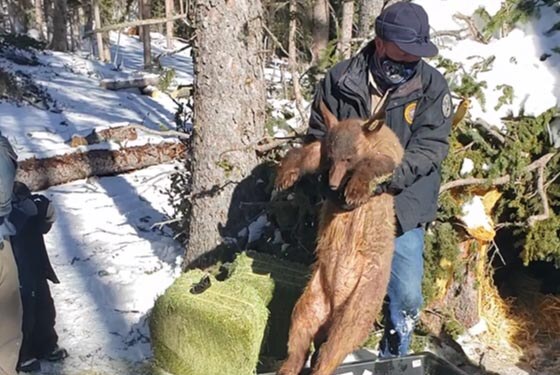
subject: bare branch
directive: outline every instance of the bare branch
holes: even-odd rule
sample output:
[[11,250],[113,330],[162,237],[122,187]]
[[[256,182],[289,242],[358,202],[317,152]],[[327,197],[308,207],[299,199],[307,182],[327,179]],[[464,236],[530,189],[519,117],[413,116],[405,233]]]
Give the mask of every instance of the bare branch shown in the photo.
[[453,14],[453,18],[459,20],[464,21],[467,25],[470,32],[470,33],[475,40],[480,42],[484,44],[487,44],[488,42],[484,37],[482,34],[475,25],[473,20],[472,17],[459,13]]
[[277,137],[273,138],[271,137],[266,137],[262,139],[245,146],[230,149],[223,151],[219,156],[219,160],[226,154],[232,152],[240,151],[244,151],[253,148],[258,152],[263,153],[269,151],[290,141],[291,140],[301,138],[302,136],[298,134],[285,137]]
[[[489,178],[469,178],[456,180],[448,182],[441,186],[440,190],[440,194],[447,190],[455,188],[464,186],[490,184],[495,186],[499,185],[503,185],[509,182],[511,178],[509,174],[498,178],[493,179]],[[524,172],[531,172],[535,170],[545,166],[557,153],[548,153],[543,156],[529,165],[524,169]]]
[[303,108],[302,101],[303,101],[300,83],[300,75],[298,70],[297,61],[296,36],[297,28],[297,19],[296,15],[297,9],[297,4],[296,0],[290,0],[290,8],[289,39],[288,51],[290,72],[292,76],[292,81],[295,103],[301,119],[304,124],[308,122],[308,119]]
[[465,37],[461,34],[468,30],[468,28],[462,28],[464,29],[456,30],[447,30],[435,31],[431,34],[433,38],[442,37],[452,37],[461,40],[465,38]]
[[505,140],[504,136],[494,129],[496,127],[495,126],[488,123],[488,122],[481,118],[477,118],[474,123],[474,125],[479,126],[485,130],[497,140],[504,145],[505,141]]
[[188,16],[185,14],[181,14],[168,18],[157,18],[126,22],[121,23],[112,25],[105,26],[88,31],[84,33],[83,38],[86,38],[95,33],[100,33],[113,30],[122,29],[129,27],[136,26],[143,26],[159,24],[167,23],[168,22],[183,19]]
[[543,207],[543,211],[541,214],[535,215],[530,216],[527,221],[529,226],[533,226],[536,222],[545,220],[550,217],[550,213],[548,199],[546,192],[546,188],[544,186],[544,171],[546,163],[540,166],[538,170],[539,174],[537,185],[537,190],[542,201]]
[[277,38],[263,22],[263,28],[269,35],[273,41],[287,57],[289,54],[278,39]]

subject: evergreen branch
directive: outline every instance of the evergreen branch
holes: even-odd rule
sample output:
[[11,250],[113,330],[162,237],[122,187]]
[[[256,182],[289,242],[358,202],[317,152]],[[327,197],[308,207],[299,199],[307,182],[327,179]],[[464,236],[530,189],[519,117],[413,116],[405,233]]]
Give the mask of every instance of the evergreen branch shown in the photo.
[[[440,190],[440,194],[447,190],[452,189],[459,187],[465,186],[478,185],[489,184],[495,186],[507,184],[511,180],[511,176],[509,174],[496,178],[469,178],[456,180],[448,182],[441,186]],[[546,165],[557,153],[548,153],[543,156],[537,160],[528,165],[523,171],[527,173],[533,172],[535,170],[546,167]]]

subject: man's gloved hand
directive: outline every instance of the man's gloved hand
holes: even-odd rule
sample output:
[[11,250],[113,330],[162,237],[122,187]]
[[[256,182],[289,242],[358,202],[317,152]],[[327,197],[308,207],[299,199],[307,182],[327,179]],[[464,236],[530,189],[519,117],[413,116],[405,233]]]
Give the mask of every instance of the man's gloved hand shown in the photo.
[[373,196],[381,195],[382,194],[388,191],[388,184],[387,182],[383,182],[379,184],[378,184],[372,189],[371,194]]
[[56,215],[55,208],[51,201],[46,197],[40,194],[33,194],[32,197],[33,201],[37,207],[38,212],[38,216],[42,218],[42,220],[40,229],[42,233],[47,233],[51,228],[53,224],[56,219]]

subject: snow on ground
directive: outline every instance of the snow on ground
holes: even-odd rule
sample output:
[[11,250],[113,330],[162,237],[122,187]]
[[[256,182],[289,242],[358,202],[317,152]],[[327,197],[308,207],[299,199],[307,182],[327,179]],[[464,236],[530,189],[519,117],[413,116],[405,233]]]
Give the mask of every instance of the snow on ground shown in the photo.
[[174,240],[171,231],[165,227],[161,230],[154,224],[167,220],[170,210],[160,190],[169,184],[168,176],[173,170],[174,164],[166,164],[115,177],[93,178],[50,188],[43,193],[53,201],[57,210],[57,221],[45,239],[52,263],[62,283],[51,287],[57,310],[56,328],[60,338],[60,345],[69,349],[70,357],[60,364],[52,365],[43,362],[43,374],[81,374],[93,370],[101,374],[136,374],[138,364],[151,357],[147,316],[157,296],[165,290],[179,274],[183,251],[182,246]]
[[[114,79],[137,75],[141,72],[142,62],[141,44],[137,38],[121,35],[119,53],[122,71],[115,71],[113,64],[103,64],[78,54],[69,54],[51,51],[38,54],[40,65],[34,66],[19,65],[0,57],[0,68],[10,71],[20,71],[31,76],[36,83],[43,87],[56,103],[53,111],[45,111],[28,105],[18,106],[5,102],[0,103],[0,131],[7,136],[21,159],[58,155],[77,151],[67,143],[73,135],[85,135],[95,128],[122,126],[132,122],[157,130],[175,128],[174,115],[177,105],[166,95],[160,95],[155,98],[143,95],[136,89],[113,91],[99,87],[100,80],[110,78]],[[178,54],[163,58],[162,63],[174,68],[177,73],[177,83],[184,84],[192,83],[192,62],[189,49]],[[140,138],[127,146],[148,143],[157,143],[163,141],[162,137],[140,134]],[[162,52],[157,46],[162,41],[154,34],[154,54]],[[116,43],[117,35],[112,33],[112,41]],[[177,42],[177,48],[184,46]],[[119,145],[112,145],[113,149]]]
[[[50,188],[43,193],[53,200],[57,210],[57,223],[45,237],[52,264],[61,281],[61,285],[50,285],[57,310],[57,328],[61,345],[68,349],[70,356],[61,364],[43,363],[42,374],[138,374],[142,365],[146,366],[151,356],[147,315],[157,296],[163,293],[180,271],[183,249],[167,227],[160,228],[154,224],[167,220],[171,214],[166,195],[161,192],[170,186],[169,175],[173,170],[174,164],[166,164],[114,177],[92,178]],[[20,71],[31,76],[34,82],[44,88],[55,104],[48,111],[28,105],[17,105],[4,101],[0,102],[0,131],[10,139],[21,161],[34,156],[39,158],[86,150],[83,146],[74,149],[67,143],[74,134],[86,135],[94,129],[137,123],[156,130],[175,129],[174,116],[177,106],[166,94],[153,97],[141,95],[137,89],[112,91],[99,87],[99,80],[124,78],[140,74],[142,67],[142,45],[137,38],[121,35],[117,61],[122,70],[116,71],[113,64],[104,64],[88,58],[88,53],[70,54],[47,51],[38,54],[40,66],[19,65],[0,57],[0,67],[9,71]],[[176,70],[175,84],[192,84],[192,61],[188,50],[161,59],[163,64]],[[143,134],[139,134],[139,139],[121,144],[102,143],[88,148],[115,148],[162,142],[176,142],[176,139]],[[164,38],[153,33],[154,55],[163,52]],[[118,34],[111,33],[113,43],[117,42]],[[175,48],[182,48],[183,44],[175,41]]]

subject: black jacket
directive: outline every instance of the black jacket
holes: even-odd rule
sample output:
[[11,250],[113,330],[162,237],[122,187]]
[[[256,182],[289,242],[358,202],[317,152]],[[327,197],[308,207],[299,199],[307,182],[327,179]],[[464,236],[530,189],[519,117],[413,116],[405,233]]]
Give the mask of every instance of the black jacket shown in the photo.
[[[395,194],[395,207],[400,229],[404,232],[434,220],[436,216],[438,195],[441,181],[441,164],[449,149],[448,138],[450,132],[453,112],[448,85],[442,74],[422,60],[414,76],[389,95],[386,108],[386,123],[396,133],[405,149],[403,162],[395,170],[389,187]],[[368,73],[375,46],[372,42],[353,58],[340,62],[332,68],[318,86],[312,107],[307,140],[321,139],[325,132],[325,128],[318,104],[323,100],[332,113],[340,120],[355,117],[368,118],[371,112],[371,96]]]

